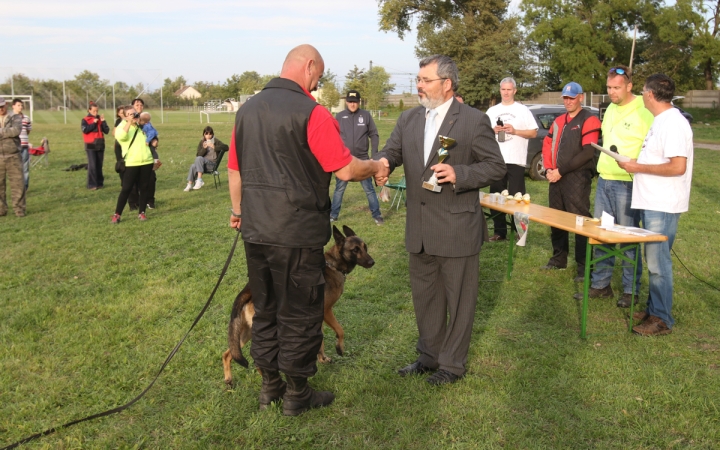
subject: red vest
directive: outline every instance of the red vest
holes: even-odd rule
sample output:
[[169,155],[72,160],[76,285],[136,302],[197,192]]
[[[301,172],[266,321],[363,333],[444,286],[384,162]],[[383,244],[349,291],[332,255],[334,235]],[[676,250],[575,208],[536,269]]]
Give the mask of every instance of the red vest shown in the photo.
[[104,141],[104,136],[102,130],[102,121],[88,114],[84,119],[87,124],[90,125],[97,122],[97,126],[96,130],[87,134],[83,133],[83,139],[86,144],[94,144],[96,139],[103,139]]

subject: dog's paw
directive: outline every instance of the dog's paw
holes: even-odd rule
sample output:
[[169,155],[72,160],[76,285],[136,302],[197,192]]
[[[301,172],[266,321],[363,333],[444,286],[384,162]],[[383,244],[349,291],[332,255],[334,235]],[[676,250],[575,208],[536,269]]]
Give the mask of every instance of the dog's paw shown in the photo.
[[344,352],[344,351],[343,347],[339,344],[337,344],[335,348],[336,348],[336,351],[339,356],[343,356]]
[[331,362],[331,358],[324,355],[318,354],[318,362],[325,364]]

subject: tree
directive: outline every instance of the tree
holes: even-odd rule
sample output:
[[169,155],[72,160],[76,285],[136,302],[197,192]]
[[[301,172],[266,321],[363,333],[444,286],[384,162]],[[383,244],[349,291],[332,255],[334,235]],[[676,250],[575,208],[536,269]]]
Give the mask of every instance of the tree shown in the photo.
[[330,110],[339,104],[340,98],[341,96],[337,88],[336,81],[336,74],[328,70],[323,75],[318,82],[319,94],[318,103]]
[[377,110],[380,108],[380,104],[387,94],[393,91],[395,85],[390,83],[389,84],[390,76],[382,66],[375,66],[365,74],[364,81],[364,96],[366,103],[366,107],[371,110]]
[[543,78],[548,89],[560,89],[562,85],[570,81],[575,81],[581,84],[585,91],[604,92],[607,71],[616,64],[629,64],[632,41],[632,37],[627,31],[636,25],[644,25],[643,14],[652,14],[657,12],[656,0],[522,0],[521,9],[525,12],[524,23],[531,31],[528,36],[538,61],[544,65]]
[[416,21],[418,39],[416,51],[418,58],[438,53],[450,56],[457,64],[461,81],[459,91],[467,103],[474,106],[488,103],[499,96],[498,87],[500,80],[507,76],[513,76],[520,84],[533,82],[533,73],[527,69],[529,61],[523,55],[524,48],[522,36],[517,25],[517,19],[508,15],[509,0],[380,0],[380,30],[395,31],[401,39],[411,28],[412,19]]
[[360,93],[361,97],[364,97],[365,81],[365,74],[364,69],[359,69],[355,64],[354,68],[349,71],[345,78],[346,80],[344,85],[343,90],[345,94],[350,90],[356,90]]

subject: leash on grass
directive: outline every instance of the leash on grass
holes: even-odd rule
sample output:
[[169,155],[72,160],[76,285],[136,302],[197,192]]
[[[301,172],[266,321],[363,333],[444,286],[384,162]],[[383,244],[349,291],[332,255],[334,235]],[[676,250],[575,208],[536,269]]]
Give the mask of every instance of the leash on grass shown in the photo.
[[67,423],[30,436],[5,447],[0,450],[7,450],[12,449],[41,437],[51,434],[60,429],[66,428],[83,422],[118,413],[128,408],[141,399],[153,386],[168,364],[173,358],[190,333],[205,313],[226,273],[232,259],[240,234],[239,228],[230,251],[230,252],[217,282],[204,306],[186,333],[169,354],[152,381],[139,395],[124,405],[79,419]]

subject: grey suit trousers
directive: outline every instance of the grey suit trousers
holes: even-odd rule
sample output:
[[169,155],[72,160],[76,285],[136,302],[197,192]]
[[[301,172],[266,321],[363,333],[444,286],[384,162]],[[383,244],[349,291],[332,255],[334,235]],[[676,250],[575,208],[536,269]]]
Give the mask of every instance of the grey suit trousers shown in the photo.
[[434,256],[423,253],[410,253],[409,258],[410,281],[419,337],[416,348],[420,355],[417,359],[425,366],[435,369],[444,369],[460,376],[464,375],[477,301],[479,258],[478,254],[465,257],[446,257]]

